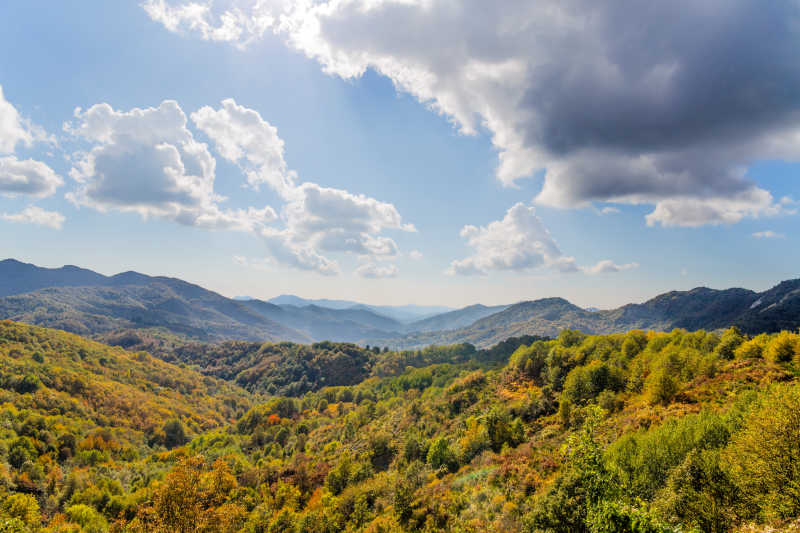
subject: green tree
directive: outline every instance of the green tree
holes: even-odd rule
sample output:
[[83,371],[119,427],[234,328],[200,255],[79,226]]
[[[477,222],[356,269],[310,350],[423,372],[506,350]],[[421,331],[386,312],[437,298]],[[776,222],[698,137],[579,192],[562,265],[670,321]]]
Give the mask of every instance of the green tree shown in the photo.
[[181,423],[178,419],[173,419],[166,422],[163,427],[165,438],[164,444],[169,449],[181,446],[189,440]]

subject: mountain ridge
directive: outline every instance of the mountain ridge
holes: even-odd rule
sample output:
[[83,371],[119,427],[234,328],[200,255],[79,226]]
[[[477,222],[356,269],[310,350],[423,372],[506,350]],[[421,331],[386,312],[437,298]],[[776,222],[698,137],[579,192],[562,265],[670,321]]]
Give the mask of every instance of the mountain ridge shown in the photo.
[[[662,293],[641,303],[632,303],[608,310],[587,310],[559,297],[525,301],[505,306],[487,306],[476,304],[412,321],[391,316],[381,311],[392,306],[369,306],[344,300],[307,300],[289,294],[279,298],[288,299],[300,305],[252,299],[232,299],[177,278],[144,275],[130,270],[108,277],[76,266],[48,269],[14,260],[0,261],[0,317],[90,335],[104,334],[129,329],[163,328],[179,336],[206,341],[230,340],[315,342],[326,340],[413,349],[433,344],[471,343],[480,348],[491,346],[507,338],[528,335],[555,337],[562,329],[577,329],[590,334],[606,334],[638,329],[664,331],[676,328],[713,330],[735,325],[748,334],[800,328],[800,279],[785,280],[762,293],[742,288],[716,289],[705,287]],[[328,301],[340,308],[330,308],[318,303]]]

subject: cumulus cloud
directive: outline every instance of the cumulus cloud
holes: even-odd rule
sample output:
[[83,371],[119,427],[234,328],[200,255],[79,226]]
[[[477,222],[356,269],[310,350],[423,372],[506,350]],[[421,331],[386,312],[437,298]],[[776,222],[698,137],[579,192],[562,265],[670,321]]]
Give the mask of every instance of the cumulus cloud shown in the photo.
[[63,182],[62,178],[43,162],[30,159],[21,160],[14,154],[18,145],[30,146],[36,141],[50,141],[43,130],[22,117],[13,105],[5,99],[1,85],[0,88],[0,155],[9,154],[4,157],[0,157],[0,192],[13,195],[22,194],[40,197],[51,196]]
[[[284,37],[290,45],[318,61],[326,72],[346,78],[358,77],[371,68],[392,80],[396,87],[450,118],[462,133],[473,134],[486,127],[499,153],[497,178],[508,185],[542,170],[545,182],[536,202],[553,206],[573,207],[602,202],[655,205],[648,223],[670,225],[731,224],[745,217],[758,217],[777,213],[772,195],[747,178],[746,168],[754,161],[768,159],[800,161],[800,64],[795,59],[800,37],[797,28],[800,6],[795,0],[777,0],[768,4],[754,0],[677,1],[664,3],[563,0],[488,2],[476,0],[453,2],[422,0],[322,0],[313,2],[251,1],[237,0],[205,4],[148,0],[144,5],[150,16],[171,30],[192,33],[203,38],[245,45],[270,30]],[[690,209],[678,209],[678,203],[690,203]]]
[[413,250],[409,252],[409,258],[413,260],[418,261],[422,259],[423,257],[423,253],[418,250]]
[[759,239],[776,239],[785,238],[785,234],[775,232],[771,230],[767,230],[763,231],[752,233],[752,236]]
[[39,197],[44,197],[53,195],[58,187],[63,184],[63,179],[58,175],[46,164],[32,159],[21,160],[13,156],[0,157],[0,192],[13,195],[22,194]]
[[592,266],[586,267],[579,266],[573,257],[564,255],[549,232],[535,212],[535,207],[518,203],[507,211],[502,220],[492,222],[485,227],[477,227],[469,224],[461,230],[461,235],[473,249],[473,255],[463,259],[452,261],[446,273],[452,275],[485,275],[492,271],[527,271],[539,268],[548,268],[563,273],[583,272],[589,274],[617,272],[639,267],[637,263],[619,265],[610,260],[603,260]]
[[547,229],[536,214],[534,207],[518,203],[509,209],[502,220],[491,222],[487,227],[466,226],[461,230],[460,234],[474,250],[474,254],[467,258],[453,261],[446,273],[465,275],[484,275],[493,270],[523,271],[546,266],[565,272],[578,271],[573,258],[564,256]]
[[64,216],[57,212],[47,211],[36,206],[30,206],[15,214],[3,214],[0,218],[9,222],[39,225],[58,230],[62,228],[65,220]]
[[218,110],[207,106],[190,115],[193,121],[213,142],[220,155],[239,166],[246,175],[249,186],[256,188],[262,185],[270,186],[284,201],[280,216],[285,223],[283,229],[269,228],[261,232],[276,259],[292,267],[317,271],[324,274],[335,274],[339,272],[338,262],[323,255],[327,253],[349,253],[370,257],[395,257],[398,253],[398,247],[394,240],[382,234],[385,230],[416,231],[413,225],[405,223],[394,205],[365,196],[334,188],[324,187],[311,182],[299,183],[296,174],[289,170],[284,158],[284,145],[275,128],[263,119],[258,112],[239,105],[232,99],[226,99]]
[[75,121],[64,126],[68,132],[91,143],[89,152],[74,154],[70,176],[78,182],[77,190],[67,196],[78,206],[88,206],[101,211],[115,210],[139,213],[143,218],[160,217],[185,225],[216,229],[255,231],[278,217],[271,207],[230,210],[219,206],[226,199],[214,192],[216,162],[204,143],[197,141],[187,126],[187,118],[177,102],[166,100],[156,108],[134,109],[127,111],[116,110],[106,103],[97,104],[85,111],[76,108]]

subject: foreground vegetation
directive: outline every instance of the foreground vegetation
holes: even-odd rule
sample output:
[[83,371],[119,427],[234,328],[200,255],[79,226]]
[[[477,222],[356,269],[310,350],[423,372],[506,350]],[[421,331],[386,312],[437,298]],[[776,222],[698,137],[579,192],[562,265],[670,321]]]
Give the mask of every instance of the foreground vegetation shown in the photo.
[[[326,532],[477,531],[629,532],[790,530],[800,515],[800,335],[787,332],[746,337],[733,328],[722,333],[674,331],[588,336],[566,329],[554,340],[527,339],[483,352],[465,345],[400,354],[331,344],[310,346],[232,344],[164,354],[175,363],[83,340],[75,335],[2,321],[0,339],[0,531]],[[343,386],[326,386],[320,379],[342,364]]]

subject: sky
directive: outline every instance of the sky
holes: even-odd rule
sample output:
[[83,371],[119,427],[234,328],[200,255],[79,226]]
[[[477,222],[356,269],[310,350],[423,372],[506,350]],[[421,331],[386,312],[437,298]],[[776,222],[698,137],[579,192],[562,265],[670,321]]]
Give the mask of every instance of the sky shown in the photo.
[[795,1],[681,0],[667,3],[568,1],[400,0],[228,1],[145,0],[140,2],[8,0],[0,8],[0,164],[0,255],[52,268],[71,263],[109,275],[128,270],[182,278],[229,296],[270,297],[285,293],[384,304],[450,305],[501,304],[559,295],[579,305],[607,308],[697,286],[767,289],[782,280],[799,277],[800,63],[800,6]]

